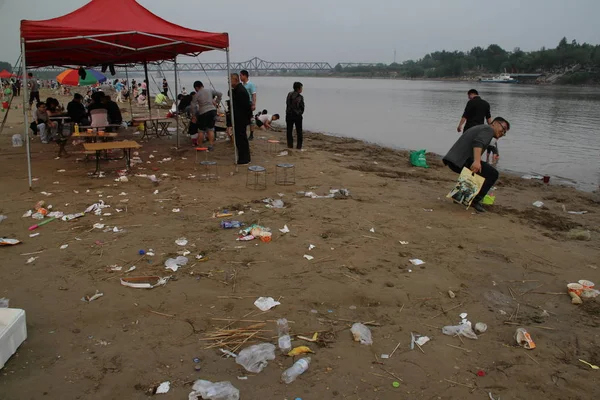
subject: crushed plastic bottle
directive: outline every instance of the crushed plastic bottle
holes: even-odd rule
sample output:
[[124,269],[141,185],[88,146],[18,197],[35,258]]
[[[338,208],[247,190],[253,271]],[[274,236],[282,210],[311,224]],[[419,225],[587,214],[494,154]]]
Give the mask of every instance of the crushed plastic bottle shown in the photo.
[[355,341],[359,342],[365,345],[372,345],[373,343],[371,332],[368,327],[361,323],[354,323],[351,328],[351,332]]
[[278,342],[279,348],[283,354],[287,354],[292,348],[291,339],[289,333],[289,327],[287,319],[283,318],[276,321],[277,325],[279,338],[278,337]]
[[237,221],[231,220],[233,221],[226,220],[225,221],[221,221],[221,228],[225,229],[229,229],[240,228],[244,224],[239,221]]
[[305,357],[307,358],[302,358],[297,361],[288,369],[282,373],[281,379],[284,383],[289,384],[293,382],[296,378],[307,370],[309,366],[311,361],[311,357]]
[[236,363],[244,367],[248,372],[259,373],[265,368],[269,360],[275,360],[275,345],[268,343],[263,343],[251,346],[241,351],[236,358]]
[[467,321],[468,322],[453,326],[444,326],[442,329],[442,333],[446,335],[453,336],[463,336],[472,339],[476,339],[478,338],[474,331],[473,331],[471,323]]
[[192,387],[192,392],[188,395],[188,400],[196,400],[200,399],[209,400],[239,400],[239,390],[236,388],[228,381],[214,383],[204,380],[197,380]]

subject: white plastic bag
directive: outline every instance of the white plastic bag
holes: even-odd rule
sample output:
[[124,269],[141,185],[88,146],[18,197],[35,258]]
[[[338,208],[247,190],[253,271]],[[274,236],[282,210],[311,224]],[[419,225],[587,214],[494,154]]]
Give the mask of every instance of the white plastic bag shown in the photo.
[[12,137],[12,146],[15,147],[21,147],[23,146],[23,142],[22,137],[20,134],[14,134]]
[[468,320],[468,322],[453,326],[444,326],[442,329],[442,333],[446,335],[453,336],[463,336],[472,339],[479,339],[475,333],[472,328],[471,324]]
[[241,351],[236,358],[236,363],[244,367],[248,372],[259,373],[265,368],[269,360],[275,360],[275,351],[276,347],[272,344],[268,343],[263,343],[251,346]]
[[239,400],[239,390],[236,388],[228,381],[214,383],[204,380],[197,380],[192,387],[192,392],[188,395],[188,400],[197,400],[201,398],[205,400]]
[[166,269],[169,269],[175,272],[182,266],[186,265],[188,262],[188,257],[179,256],[175,258],[169,258],[165,261],[165,265]]
[[371,332],[368,327],[361,323],[354,323],[351,328],[351,332],[355,341],[359,342],[365,345],[372,345],[373,343]]

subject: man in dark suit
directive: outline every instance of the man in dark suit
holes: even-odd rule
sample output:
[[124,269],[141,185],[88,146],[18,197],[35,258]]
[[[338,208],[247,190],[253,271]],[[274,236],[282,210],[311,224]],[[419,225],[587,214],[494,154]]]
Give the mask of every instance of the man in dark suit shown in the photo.
[[231,75],[231,95],[233,102],[233,114],[235,125],[235,139],[238,155],[237,165],[242,165],[249,164],[251,160],[250,149],[248,138],[246,134],[246,129],[250,122],[252,115],[252,109],[248,92],[240,82],[240,77],[236,72]]

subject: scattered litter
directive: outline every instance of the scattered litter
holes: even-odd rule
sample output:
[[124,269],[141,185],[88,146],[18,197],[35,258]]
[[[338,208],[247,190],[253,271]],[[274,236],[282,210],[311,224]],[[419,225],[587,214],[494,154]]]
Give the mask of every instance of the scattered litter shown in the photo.
[[523,328],[518,328],[515,333],[515,339],[517,343],[518,344],[526,349],[534,349],[536,346],[529,333]]
[[237,377],[238,380],[248,380],[248,377],[247,376],[243,376],[241,377]]
[[91,296],[87,295],[81,298],[81,300],[88,303],[93,301],[103,296],[103,293],[100,293],[97,289],[95,293],[95,294]]
[[228,350],[224,349],[220,349],[220,351],[229,357],[236,358],[237,356],[236,354]]
[[165,262],[165,267],[175,272],[181,267],[187,264],[188,262],[188,257],[179,256],[176,258],[168,258]]
[[40,235],[39,231],[38,233],[34,233],[29,235],[31,237],[35,237]]
[[172,212],[177,213],[181,212],[180,211],[180,209],[178,208],[174,208],[173,207]]
[[115,226],[115,227],[112,228],[112,231],[115,233],[123,232],[123,229],[119,229],[119,228]]
[[32,216],[33,212],[32,210],[29,210],[23,214],[22,217],[23,218],[28,218]]
[[236,388],[228,381],[214,383],[204,380],[197,380],[192,387],[192,392],[190,392],[188,399],[191,400],[197,400],[199,397],[205,400],[239,400],[239,390]]
[[461,313],[459,316],[460,318],[464,320],[468,315],[467,313]]
[[79,218],[83,217],[86,214],[83,212],[79,213],[71,214],[64,215],[61,219],[61,220],[66,222]]
[[577,229],[571,229],[566,235],[568,239],[573,240],[578,240],[587,241],[591,240],[591,233],[589,230]]
[[158,276],[143,276],[139,277],[129,277],[121,278],[121,284],[128,287],[135,288],[151,289],[160,286],[164,286],[168,281],[171,277],[166,277],[162,278]]
[[370,232],[375,233],[375,229],[373,227],[372,229],[371,227]]
[[382,359],[389,359],[389,354],[381,354],[380,357]]
[[284,151],[280,152],[277,156],[279,157],[283,156],[287,156],[288,155],[288,151]]
[[473,330],[471,322],[466,319],[468,313],[460,313],[461,323],[457,325],[453,326],[444,326],[442,329],[442,333],[446,335],[453,336],[463,336],[472,339],[477,339],[477,336]]
[[290,231],[287,225],[283,225],[285,226],[281,229],[278,230],[283,234],[291,232]]
[[124,272],[128,273],[134,271],[136,268],[136,266],[132,266],[126,271]]
[[372,345],[373,343],[371,332],[368,327],[361,323],[354,323],[351,328],[351,332],[355,341],[365,345]]
[[5,221],[8,217],[4,215],[0,215],[0,224],[4,219]]
[[241,231],[241,235],[237,240],[247,241],[252,240],[256,238],[264,242],[270,242],[272,238],[272,234],[270,228],[265,227],[258,225],[254,224],[249,227]]
[[175,243],[180,246],[184,246],[187,245],[188,241],[187,239],[182,237],[176,240]]
[[292,357],[295,356],[302,355],[300,354],[314,353],[309,347],[305,346],[300,346],[293,348],[287,355]]
[[314,257],[310,255],[305,254],[303,257],[308,260],[309,260],[309,261],[314,259]]
[[350,197],[350,193],[348,189],[334,189],[330,190],[328,195],[321,196],[313,192],[299,192],[297,193],[304,195],[302,196],[313,198],[311,199],[325,198],[346,199]]
[[236,363],[244,367],[248,372],[259,373],[266,367],[269,361],[275,359],[275,351],[276,347],[270,343],[261,343],[246,348],[241,351],[236,358]]
[[427,336],[420,336],[413,342],[421,346],[422,346],[426,344],[431,339]]
[[532,204],[532,205],[536,207],[540,208],[544,206],[544,203],[541,201],[537,201]]
[[423,211],[428,212],[432,212],[435,210],[431,209],[427,209],[423,208]]
[[481,370],[478,370],[477,373],[476,373],[478,377],[485,377],[486,375],[485,371]]
[[312,245],[314,244],[309,244],[308,250],[310,251],[311,250],[315,248],[317,246]]
[[488,326],[487,325],[487,324],[481,322],[477,322],[475,325],[474,330],[476,333],[481,334],[487,331]]
[[105,225],[100,223],[95,223],[93,226],[93,228],[98,229],[104,229]]
[[28,264],[32,263],[33,262],[38,258],[40,257],[31,257],[25,262]]
[[62,250],[66,249],[66,247],[67,249],[69,245],[67,244],[63,244],[65,245],[61,245],[60,248]]
[[49,193],[47,192],[43,191],[39,193],[46,196],[51,196],[52,194],[53,193]]
[[539,175],[524,175],[520,177],[523,179],[530,180],[543,180],[543,176]]
[[228,229],[241,228],[242,225],[243,227],[243,223],[239,221],[233,221],[225,220],[220,223],[222,229]]
[[410,243],[407,241],[399,241],[400,244],[404,245],[408,245]]
[[419,259],[409,259],[410,263],[416,266],[418,266],[424,264],[425,264],[425,262]]
[[289,368],[281,374],[281,379],[284,383],[289,384],[293,382],[296,378],[307,370],[310,364],[311,358],[306,356],[306,358],[302,358],[295,362],[292,367]]
[[280,302],[276,301],[271,297],[259,297],[254,303],[254,305],[260,309],[262,311],[267,311],[276,306],[281,304]]
[[170,388],[170,383],[169,381],[165,381],[160,384],[156,390],[156,394],[164,394],[169,392]]
[[8,245],[15,245],[21,243],[19,240],[10,238],[0,238],[0,244],[1,246]]
[[57,170],[57,172],[62,173],[67,171],[64,169],[59,169],[61,170]]
[[277,209],[284,208],[284,206],[285,206],[283,201],[279,199],[274,199],[276,200],[269,198],[263,200],[264,203],[268,203],[266,205],[267,208],[279,208]]
[[111,271],[117,272],[122,270],[122,267],[117,265],[113,265],[109,266],[109,268]]
[[0,298],[0,308],[9,308],[9,299],[7,298]]
[[392,385],[394,388],[398,388],[400,387],[400,383],[398,381],[394,381],[392,384]]
[[593,369],[596,370],[600,369],[600,367],[596,365],[590,363],[584,360],[580,359],[577,360],[587,365]]
[[457,296],[456,295],[452,290],[448,290],[448,294],[451,299],[453,299]]

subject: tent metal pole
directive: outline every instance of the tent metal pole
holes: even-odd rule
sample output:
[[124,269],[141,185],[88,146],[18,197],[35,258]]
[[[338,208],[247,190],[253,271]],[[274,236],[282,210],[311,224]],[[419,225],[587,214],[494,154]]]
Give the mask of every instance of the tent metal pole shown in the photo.
[[177,62],[177,56],[175,56],[174,61],[174,66],[175,84],[174,103],[176,107],[176,116],[175,114],[176,122],[176,146],[178,150],[180,145],[179,140],[179,112],[177,104],[178,96],[178,83]]
[[131,120],[132,122],[134,117],[133,114],[132,103],[131,99],[132,97],[132,92],[133,88],[129,79],[127,66],[125,66],[126,77],[127,83],[127,88],[129,93],[128,98],[129,103],[130,107],[130,114]]
[[144,61],[144,71],[145,75],[146,93],[146,98],[148,106],[149,113],[149,117],[151,117],[151,108],[150,91],[150,87],[148,77],[147,61]]
[[26,67],[25,44],[25,40],[21,37],[21,54],[23,83],[22,87],[23,95],[23,102],[24,124],[24,138],[26,145],[26,153],[28,169],[28,179],[29,189],[32,190],[32,177],[31,158],[30,145],[28,115],[28,111],[26,107],[27,101],[27,95],[29,91],[27,85],[27,72]]
[[238,166],[237,165],[238,157],[238,152],[236,143],[235,128],[234,105],[233,101],[233,97],[231,83],[230,59],[229,47],[228,49],[227,47],[226,52],[227,70],[228,88],[230,95],[230,107],[231,121],[233,133],[232,138],[233,138],[234,152],[234,165]]

